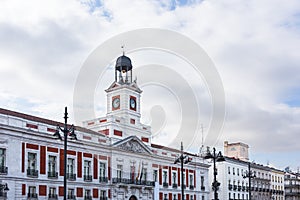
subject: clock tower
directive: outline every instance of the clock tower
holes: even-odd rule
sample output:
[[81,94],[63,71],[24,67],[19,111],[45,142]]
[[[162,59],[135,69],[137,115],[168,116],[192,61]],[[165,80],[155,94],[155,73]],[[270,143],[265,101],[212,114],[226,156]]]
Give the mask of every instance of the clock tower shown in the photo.
[[138,86],[136,80],[132,80],[132,71],[133,67],[130,58],[124,55],[118,57],[116,61],[114,75],[115,73],[115,78],[112,84],[105,90],[107,94],[107,113],[105,117],[101,117],[96,119],[90,120],[83,122],[83,125],[87,128],[104,134],[111,138],[112,142],[116,142],[121,140],[130,136],[136,136],[147,145],[151,145],[151,130],[150,126],[141,123],[140,120],[141,116],[140,111],[140,101],[142,90]]
[[132,81],[132,64],[130,58],[124,55],[118,57],[115,66],[115,80],[106,91],[107,93],[107,115],[114,115],[126,119],[130,122],[130,120],[135,120],[136,122],[140,122],[140,95],[143,91],[137,86],[136,80]]

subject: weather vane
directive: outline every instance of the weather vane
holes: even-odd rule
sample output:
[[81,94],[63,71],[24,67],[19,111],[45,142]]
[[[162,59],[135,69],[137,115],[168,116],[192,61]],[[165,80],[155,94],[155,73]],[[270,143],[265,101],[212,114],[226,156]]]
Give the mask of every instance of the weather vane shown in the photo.
[[122,48],[123,56],[125,55],[125,45],[122,45],[121,48]]

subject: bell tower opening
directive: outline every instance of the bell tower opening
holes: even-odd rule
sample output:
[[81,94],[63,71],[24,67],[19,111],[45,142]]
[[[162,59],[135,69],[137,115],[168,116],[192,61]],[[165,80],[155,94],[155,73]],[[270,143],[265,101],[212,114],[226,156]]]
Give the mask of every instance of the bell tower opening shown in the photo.
[[123,54],[123,55],[119,57],[118,58],[116,62],[115,69],[115,82],[116,82],[123,85],[124,84],[131,84],[132,82],[132,66],[130,58],[124,55],[124,51]]

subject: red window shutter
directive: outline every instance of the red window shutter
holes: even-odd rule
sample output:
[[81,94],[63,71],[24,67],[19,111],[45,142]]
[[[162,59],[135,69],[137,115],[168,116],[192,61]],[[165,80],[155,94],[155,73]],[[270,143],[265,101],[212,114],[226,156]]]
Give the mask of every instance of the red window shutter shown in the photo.
[[80,179],[82,176],[82,152],[78,152],[77,155],[77,175]]
[[171,168],[170,165],[168,170],[169,172],[169,186],[171,186],[172,178]]
[[94,157],[94,179],[98,179],[98,163],[97,154],[95,154]]
[[162,168],[160,166],[159,171],[159,184],[162,185]]
[[181,200],[181,194],[178,194],[178,200]]
[[64,196],[64,187],[60,186],[59,187],[59,196]]
[[46,194],[47,186],[45,185],[40,185],[39,188],[39,196],[46,196]]
[[111,159],[112,158],[108,157],[108,180],[111,180]]
[[[26,195],[26,184],[22,184],[22,195]],[[23,142],[23,144],[24,144],[24,143]]]
[[181,182],[181,173],[180,168],[177,169],[178,181],[178,186],[180,186]]
[[22,172],[25,172],[25,143],[22,143]]
[[190,170],[186,169],[186,173],[184,174],[186,174],[185,179],[186,177],[186,187],[190,186],[189,185],[188,178],[189,180],[189,171]]
[[196,200],[196,195],[194,195],[194,200]]
[[189,194],[186,194],[186,200],[189,200]]
[[167,200],[172,200],[172,193],[169,193],[169,199]]
[[194,188],[196,188],[196,170],[194,170]]
[[98,198],[98,189],[97,188],[93,188],[93,198]]
[[163,193],[161,191],[159,194],[159,200],[163,200]]
[[60,176],[64,176],[64,150],[62,149],[60,149]]
[[77,189],[76,194],[77,197],[83,197],[83,188],[75,188]]
[[40,174],[46,174],[46,148],[45,146],[41,146],[40,151]]
[[109,188],[108,193],[108,197],[110,200],[111,196],[111,190]]

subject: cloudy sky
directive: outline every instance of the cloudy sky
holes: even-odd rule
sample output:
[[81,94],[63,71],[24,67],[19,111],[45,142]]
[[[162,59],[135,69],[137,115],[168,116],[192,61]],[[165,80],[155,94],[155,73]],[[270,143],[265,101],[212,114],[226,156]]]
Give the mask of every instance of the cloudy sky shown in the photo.
[[[73,94],[77,78],[84,63],[97,47],[112,37],[127,31],[143,28],[157,28],[171,30],[184,35],[199,44],[214,63],[223,83],[226,100],[226,117],[222,131],[216,145],[221,150],[224,140],[231,142],[243,142],[249,144],[251,160],[265,164],[269,163],[281,169],[290,165],[295,171],[300,164],[300,84],[300,2],[296,0],[253,0],[249,1],[239,0],[176,1],[168,0],[159,1],[149,0],[112,0],[108,1],[92,0],[43,1],[37,0],[20,1],[10,0],[1,0],[0,6],[0,106],[3,108],[52,119],[62,121],[63,110],[66,105],[70,108],[70,120],[74,123],[73,102]],[[211,117],[211,109],[208,90],[203,79],[194,75],[191,70],[186,70],[187,64],[162,52],[146,51],[130,54],[137,67],[153,63],[173,67],[190,85],[197,101],[201,124],[203,124],[203,135],[207,134]],[[161,136],[168,136],[177,131],[183,107],[172,105],[167,102],[174,102],[174,93],[165,91],[166,87],[148,84],[143,86],[142,114],[144,123],[152,124],[151,111],[164,114],[166,121],[161,129]],[[106,102],[104,90],[113,80],[112,61],[108,65],[105,77],[99,78],[97,89],[95,93],[95,112],[98,117],[106,114]],[[199,147],[201,143],[200,136],[193,145]],[[196,134],[201,135],[202,129],[198,128]]]

